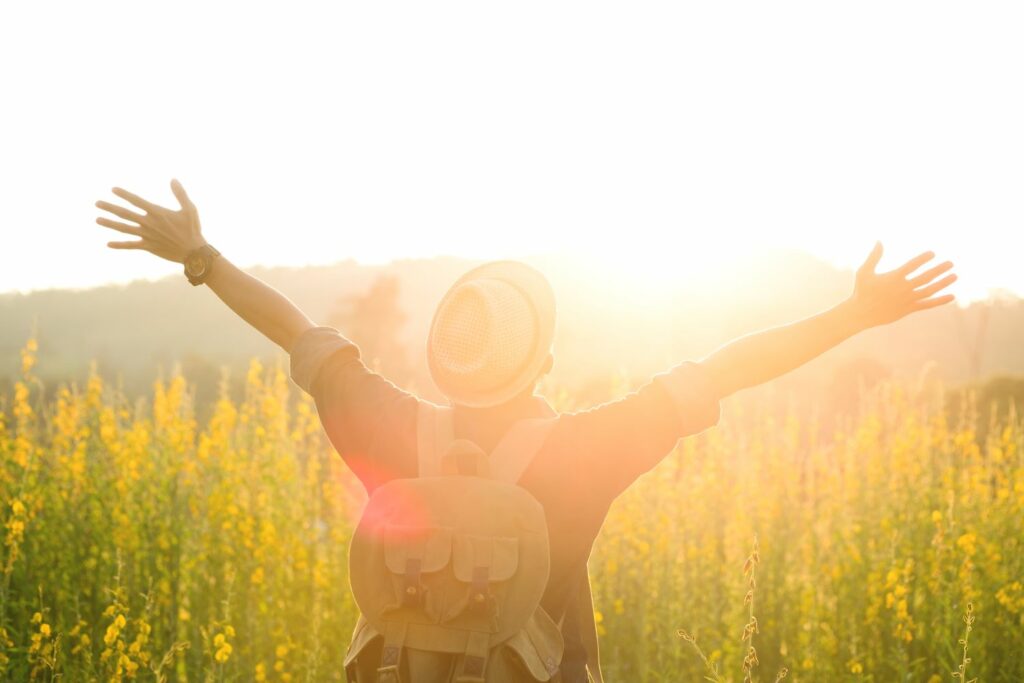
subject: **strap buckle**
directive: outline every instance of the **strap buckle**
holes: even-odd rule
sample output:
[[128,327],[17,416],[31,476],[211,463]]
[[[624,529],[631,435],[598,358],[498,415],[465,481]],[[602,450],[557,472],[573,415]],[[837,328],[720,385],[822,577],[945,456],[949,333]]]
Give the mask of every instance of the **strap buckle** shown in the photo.
[[380,665],[377,670],[377,683],[401,683],[400,669],[401,653],[406,635],[407,624],[403,622],[389,622],[385,628],[383,649],[382,648]]
[[401,683],[398,665],[381,666],[377,670],[377,683]]
[[489,634],[475,631],[470,633],[460,670],[455,679],[455,683],[486,683],[484,678],[489,652]]
[[421,572],[422,562],[420,558],[407,558],[404,576],[404,587],[401,599],[401,605],[408,607],[415,607],[423,604],[424,587],[421,581]]
[[471,612],[484,616],[495,616],[497,611],[496,601],[490,591],[489,582],[489,566],[476,566],[473,571],[469,608]]

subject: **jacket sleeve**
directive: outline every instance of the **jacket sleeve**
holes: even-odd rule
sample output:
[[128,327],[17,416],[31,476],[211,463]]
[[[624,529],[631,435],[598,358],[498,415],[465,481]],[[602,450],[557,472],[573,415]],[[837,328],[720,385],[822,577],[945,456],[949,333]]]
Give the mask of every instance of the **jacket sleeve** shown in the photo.
[[592,473],[587,478],[594,491],[610,500],[626,489],[638,477],[652,468],[671,452],[680,438],[698,433],[718,423],[720,416],[720,403],[699,363],[685,362],[666,372],[654,376],[651,381],[621,399],[603,404],[585,411],[561,415],[557,437],[571,441],[563,446],[573,452],[575,471]]
[[415,436],[418,399],[369,369],[361,360],[358,347],[332,327],[321,326],[309,329],[298,338],[290,353],[290,375],[295,383],[314,398],[321,422],[333,446],[369,491],[394,478],[415,475],[416,467]]

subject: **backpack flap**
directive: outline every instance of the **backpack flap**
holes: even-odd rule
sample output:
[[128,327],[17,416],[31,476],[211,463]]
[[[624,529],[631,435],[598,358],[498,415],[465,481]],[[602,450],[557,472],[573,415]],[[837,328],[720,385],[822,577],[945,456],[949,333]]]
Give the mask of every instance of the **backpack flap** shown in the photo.
[[448,527],[421,526],[397,524],[391,523],[382,526],[382,542],[386,566],[393,573],[402,575],[410,561],[415,560],[420,564],[422,572],[435,572],[444,568],[449,562],[452,550],[453,530]]
[[453,539],[452,553],[453,557],[453,568],[456,578],[461,581],[470,582],[474,580],[477,568],[487,568],[489,582],[502,582],[511,579],[518,569],[519,539],[515,537],[478,536],[467,534],[456,534]]

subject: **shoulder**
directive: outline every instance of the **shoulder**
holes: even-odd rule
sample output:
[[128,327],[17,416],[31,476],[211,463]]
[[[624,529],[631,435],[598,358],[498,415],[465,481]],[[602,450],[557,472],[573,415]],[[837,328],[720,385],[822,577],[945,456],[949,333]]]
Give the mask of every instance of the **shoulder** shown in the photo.
[[717,424],[721,416],[720,399],[715,390],[707,369],[700,362],[686,361],[665,372],[655,375],[650,386],[662,392],[662,400],[669,402],[678,420],[679,436],[685,436],[695,434]]
[[290,374],[294,382],[307,393],[314,394],[327,365],[337,361],[359,361],[360,355],[358,347],[352,342],[340,334],[337,329],[327,326],[316,326],[306,330],[297,338],[290,351]]
[[639,476],[653,467],[671,452],[680,438],[698,433],[716,424],[720,417],[719,399],[712,391],[699,363],[685,362],[657,375],[628,395],[583,411],[560,414],[543,449],[543,461],[548,473],[561,479],[588,482],[583,495],[609,501]]

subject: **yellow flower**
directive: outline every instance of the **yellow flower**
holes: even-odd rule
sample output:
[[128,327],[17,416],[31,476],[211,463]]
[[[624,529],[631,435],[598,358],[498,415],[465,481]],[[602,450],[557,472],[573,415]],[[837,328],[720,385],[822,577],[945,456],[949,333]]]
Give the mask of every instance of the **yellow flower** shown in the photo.
[[976,544],[977,536],[972,532],[966,532],[957,539],[956,544],[968,557],[974,556],[976,553]]
[[252,584],[257,586],[262,584],[264,580],[264,572],[262,567],[258,567],[251,573],[250,580]]
[[215,654],[215,660],[220,663],[224,663],[229,659],[232,652],[232,647],[229,643],[224,643],[217,651]]
[[22,371],[23,375],[28,375],[34,366],[36,361],[36,353],[38,349],[38,345],[37,340],[33,337],[28,340],[25,346],[21,351]]

